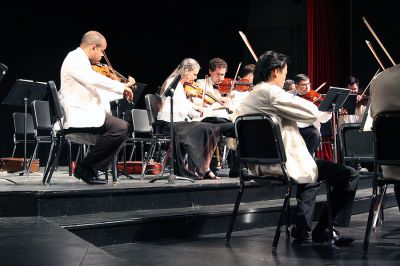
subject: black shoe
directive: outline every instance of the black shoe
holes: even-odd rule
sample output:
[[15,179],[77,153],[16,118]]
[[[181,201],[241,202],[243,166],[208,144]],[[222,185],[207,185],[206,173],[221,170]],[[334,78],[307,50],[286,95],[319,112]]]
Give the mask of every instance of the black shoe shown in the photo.
[[238,178],[240,174],[240,171],[238,170],[230,169],[229,172],[229,177],[232,178]]
[[299,241],[303,241],[310,240],[310,235],[308,231],[305,231],[298,229],[296,226],[292,228],[291,232],[291,236],[297,240]]
[[75,168],[74,172],[74,176],[79,179],[82,179],[85,183],[90,184],[107,184],[107,180],[101,179],[99,179],[95,170],[90,167],[83,165],[77,165]]
[[[316,243],[321,243],[328,242],[329,240],[329,230],[319,231],[321,230],[315,230],[315,228],[312,232],[312,241]],[[340,236],[340,233],[336,230],[334,228],[333,232],[333,236],[332,238],[333,244],[334,244],[338,246],[345,245],[347,245],[353,242],[354,240],[353,238]]]

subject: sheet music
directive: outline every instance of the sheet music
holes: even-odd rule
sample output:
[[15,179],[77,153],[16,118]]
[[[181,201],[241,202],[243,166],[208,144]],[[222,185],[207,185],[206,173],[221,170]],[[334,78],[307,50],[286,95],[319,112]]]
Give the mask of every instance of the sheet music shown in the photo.
[[366,114],[366,118],[364,122],[363,127],[362,126],[363,131],[372,131],[373,118],[371,117],[369,108],[364,111],[368,114]]
[[361,124],[361,127],[362,131],[372,131],[373,118],[371,117],[370,112],[371,99],[369,99],[365,110]]

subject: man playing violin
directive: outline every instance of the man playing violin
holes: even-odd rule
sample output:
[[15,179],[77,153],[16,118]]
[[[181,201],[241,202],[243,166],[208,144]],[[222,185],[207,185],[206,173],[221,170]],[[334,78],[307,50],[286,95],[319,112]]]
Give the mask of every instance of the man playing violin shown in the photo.
[[107,77],[93,70],[91,65],[99,62],[103,56],[103,53],[107,46],[106,38],[100,33],[96,31],[89,31],[84,34],[81,40],[79,47],[69,53],[64,60],[61,69],[61,87],[59,93],[60,102],[64,112],[63,123],[63,128],[75,132],[95,132],[95,134],[80,134],[80,139],[92,144],[90,151],[81,163],[77,164],[74,173],[75,177],[84,181],[89,184],[106,184],[106,180],[99,179],[98,175],[98,171],[107,171],[114,157],[118,152],[128,137],[130,132],[129,124],[121,119],[114,117],[110,114],[110,101],[126,97],[130,100],[134,97],[131,88],[135,83],[135,80],[129,76],[128,82],[124,83]]
[[349,76],[346,82],[346,85],[347,89],[350,89],[350,93],[353,94],[357,94],[355,114],[349,114],[344,110],[339,118],[338,123],[339,126],[345,123],[361,123],[366,109],[366,104],[364,100],[363,101],[364,96],[362,96],[359,92],[359,81],[356,77],[352,76]]
[[[306,143],[308,149],[311,154],[314,154],[321,142],[321,135],[320,133],[321,123],[325,123],[331,119],[331,112],[322,112],[318,111],[318,119],[314,122],[310,124],[303,123],[299,122],[297,124],[299,128],[300,133],[304,139]],[[311,91],[311,84],[309,78],[304,74],[297,74],[294,79],[295,86],[295,90],[288,92],[301,97],[302,97]],[[315,103],[314,100],[316,99],[308,99]]]
[[[231,103],[232,109],[235,109],[239,107],[243,100],[249,93],[251,90],[251,86],[250,86],[245,90],[239,90],[235,89],[231,91]],[[247,82],[252,85],[254,75],[254,71],[255,65],[253,64],[247,64],[242,68],[238,77],[240,81]]]
[[210,105],[204,105],[200,98],[195,100],[195,104],[203,107],[205,117],[211,119],[206,119],[207,122],[214,122],[219,123],[230,122],[229,113],[229,105],[222,106],[221,103],[228,103],[227,97],[223,96],[218,89],[218,86],[224,81],[225,75],[228,69],[227,63],[223,59],[219,58],[214,58],[209,61],[208,67],[209,77],[202,79],[197,80],[197,84],[200,88],[205,89],[206,92],[216,98],[219,101]]

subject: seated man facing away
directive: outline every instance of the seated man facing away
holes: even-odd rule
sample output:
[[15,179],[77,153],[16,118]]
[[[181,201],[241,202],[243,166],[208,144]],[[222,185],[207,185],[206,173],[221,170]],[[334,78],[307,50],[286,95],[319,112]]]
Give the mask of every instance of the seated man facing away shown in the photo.
[[[259,58],[254,71],[253,89],[243,101],[241,106],[235,111],[235,116],[258,113],[263,114],[274,115],[280,120],[283,140],[287,159],[286,166],[290,177],[299,184],[307,184],[325,180],[333,189],[331,195],[332,215],[334,220],[339,213],[345,218],[344,224],[348,225],[352,212],[352,206],[359,179],[359,174],[355,169],[329,161],[314,159],[309,152],[297,126],[297,122],[312,123],[317,120],[318,112],[317,106],[311,102],[286,92],[282,89],[287,73],[288,56],[271,51],[267,51]],[[300,240],[309,239],[317,191],[310,186],[305,188],[300,194],[298,200],[298,209],[295,227],[292,232],[292,236]],[[328,213],[326,207],[312,232],[312,241],[320,243],[329,241],[328,222]],[[255,164],[249,166],[249,172],[259,175],[277,174],[275,165]],[[334,230],[334,239],[336,245],[352,243],[353,239],[340,236],[338,231]]]

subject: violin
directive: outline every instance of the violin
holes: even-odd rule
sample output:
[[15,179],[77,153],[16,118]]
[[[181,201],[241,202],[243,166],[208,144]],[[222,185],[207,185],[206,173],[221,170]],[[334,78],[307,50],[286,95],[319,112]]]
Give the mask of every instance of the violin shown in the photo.
[[229,78],[224,78],[224,79],[219,85],[218,83],[218,88],[217,88],[221,94],[227,94],[231,92],[232,90],[236,90],[242,92],[247,91],[251,88],[252,84],[249,80],[245,79],[243,79],[235,81],[233,79]]
[[301,96],[304,98],[318,105],[322,102],[324,98],[323,95],[322,95],[314,90],[310,90],[310,91],[303,95]]
[[105,76],[114,80],[121,81],[122,79],[117,75],[111,71],[109,66],[105,64],[104,64],[99,63],[92,65],[92,69],[97,72]]
[[318,93],[318,89],[319,90],[328,83],[326,82],[322,83],[316,90],[312,90],[312,89],[308,92],[306,94],[302,95],[302,97],[312,102],[318,106],[319,106],[322,101],[324,100],[324,96],[322,94]]
[[184,86],[184,90],[187,95],[187,96],[192,97],[203,98],[204,96],[204,103],[211,105],[215,103],[216,102],[223,106],[225,108],[229,111],[231,110],[222,102],[208,92],[203,90],[202,88],[198,87],[197,83],[193,82],[193,83],[186,82],[182,85]]

